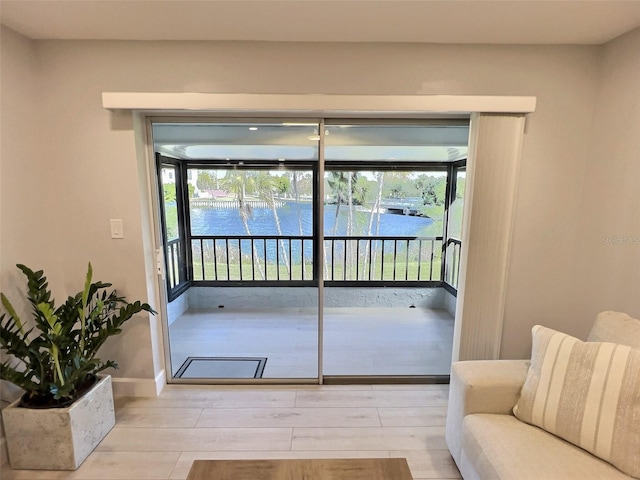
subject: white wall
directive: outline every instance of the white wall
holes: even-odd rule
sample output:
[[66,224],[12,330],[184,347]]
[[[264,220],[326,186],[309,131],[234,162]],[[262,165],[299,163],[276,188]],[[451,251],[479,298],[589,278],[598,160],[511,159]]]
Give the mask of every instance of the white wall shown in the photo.
[[[525,289],[512,290],[511,301],[507,306],[507,320],[503,333],[502,356],[517,357],[527,352],[512,340],[520,335],[523,328],[532,326],[536,318],[528,313],[529,308],[539,311],[537,322],[553,325],[581,338],[585,338],[597,313],[604,310],[620,310],[640,319],[640,215],[638,211],[640,203],[640,91],[640,28],[598,48],[598,70],[590,137],[586,141],[588,151],[580,163],[567,165],[571,170],[563,169],[562,173],[553,167],[548,173],[556,177],[557,187],[583,183],[582,192],[569,200],[577,214],[569,215],[562,205],[558,205],[559,211],[554,213],[554,207],[551,203],[543,209],[554,218],[545,233],[548,237],[547,250],[560,243],[562,255],[547,256],[544,249],[535,256],[531,250],[531,261],[540,260],[539,269],[547,269],[550,277],[546,282],[542,276],[529,278],[526,284],[531,291],[528,296]],[[556,300],[562,301],[562,308],[556,310],[551,303],[547,312],[541,309],[553,288],[557,290]],[[522,275],[526,255],[516,255],[514,268]],[[519,232],[536,226],[527,219],[527,226]],[[574,126],[567,123],[559,135]]]
[[585,185],[582,200],[582,214],[577,245],[577,261],[579,269],[576,275],[576,309],[592,319],[597,312],[605,310],[622,310],[640,319],[640,90],[640,28],[604,46],[592,133],[592,142],[586,170]]
[[[129,91],[257,93],[537,95],[537,111],[530,117],[524,142],[507,298],[503,357],[528,355],[531,325],[541,322],[560,329],[576,311],[572,257],[576,249],[583,204],[583,179],[588,156],[595,95],[599,80],[599,49],[595,47],[565,46],[559,47],[430,45],[151,42],[36,41],[42,128],[37,136],[47,155],[30,155],[31,170],[16,172],[12,182],[33,178],[33,169],[47,172],[33,181],[34,190],[53,188],[45,210],[57,227],[46,234],[47,249],[32,254],[29,261],[63,268],[62,288],[74,288],[71,279],[81,278],[87,261],[92,260],[98,277],[114,282],[129,298],[147,298],[141,205],[133,128],[128,119],[101,109],[101,91]],[[143,318],[109,346],[122,368],[116,375],[151,378],[159,371],[151,352],[152,326]],[[12,200],[26,196],[18,189],[2,197],[11,202],[22,229],[21,236],[28,239],[40,233],[29,206]],[[23,258],[24,249],[3,249],[2,276],[7,275],[8,266]],[[125,240],[109,239],[109,218],[124,219]],[[571,323],[574,330],[586,331],[593,318],[583,318]],[[21,241],[12,232],[8,233],[15,245]]]
[[[50,227],[48,221],[38,219],[39,204],[48,200],[48,188],[43,182],[44,175],[39,170],[31,171],[31,163],[38,155],[37,142],[33,141],[31,134],[39,130],[36,117],[37,95],[37,61],[34,43],[8,30],[2,29],[0,35],[0,209],[0,290],[11,299],[16,299],[16,281],[22,281],[14,260],[17,256],[25,263],[33,259],[33,252],[44,246],[44,238],[31,238],[31,233],[41,227],[44,232]],[[2,380],[1,390],[2,408],[19,396],[20,392]],[[0,424],[0,466],[6,462],[6,452],[3,429]],[[32,179],[36,185],[44,185],[39,191],[31,191],[28,184]],[[21,208],[11,208],[11,201],[20,199]],[[16,178],[30,179],[24,183],[14,182]],[[5,361],[4,356],[0,354],[0,361]],[[6,254],[10,251],[16,255]]]
[[[37,251],[46,249],[48,233],[53,226],[45,212],[51,198],[52,189],[47,181],[48,173],[41,168],[41,130],[38,115],[39,90],[38,85],[38,62],[35,43],[3,27],[0,34],[1,46],[0,121],[0,237],[0,288],[11,299],[17,292],[15,285],[16,281],[22,282],[22,275],[15,265],[18,261],[29,265],[40,256]],[[52,255],[44,260],[44,266],[56,264]]]

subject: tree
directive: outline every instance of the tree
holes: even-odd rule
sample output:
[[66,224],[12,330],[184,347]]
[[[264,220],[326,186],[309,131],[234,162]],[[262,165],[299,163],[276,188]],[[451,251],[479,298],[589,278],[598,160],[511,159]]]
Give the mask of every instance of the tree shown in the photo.
[[163,184],[162,187],[163,194],[165,203],[169,202],[173,202],[176,201],[176,188],[175,184],[171,183],[172,184]]
[[382,195],[388,198],[396,198],[400,199],[412,196],[415,191],[415,185],[414,180],[411,179],[408,172],[399,172],[390,172],[388,180],[385,187],[385,190]]
[[[372,235],[374,216],[377,216],[376,231],[376,236],[379,235],[382,195],[385,177],[385,172],[377,172],[377,185],[378,185],[376,198],[370,213],[368,229],[368,236]],[[369,263],[369,268],[375,264],[376,257],[375,252],[370,250],[371,242],[367,242],[364,259],[365,263],[372,255],[371,261]],[[362,270],[362,279],[364,279],[365,271],[365,267]]]
[[207,171],[199,171],[197,179],[196,184],[199,189],[203,191],[210,191],[216,189],[216,180],[215,175]]
[[291,189],[291,182],[287,176],[273,176],[272,178],[276,193],[282,195],[286,195]]
[[441,176],[437,177],[423,174],[418,177],[415,182],[415,187],[418,191],[419,195],[422,197],[424,205],[432,205],[441,206],[445,203],[447,176]]
[[[259,172],[256,178],[255,187],[257,196],[266,203],[271,208],[278,236],[282,236],[281,226],[277,208],[275,194],[278,193],[283,193],[283,182],[279,181],[284,177],[274,177],[265,172]],[[284,242],[281,238],[279,241],[281,247],[280,252],[288,274],[290,274],[290,266],[289,259],[286,253],[286,247]],[[288,179],[285,178],[286,181],[288,186]]]
[[356,205],[364,205],[366,202],[368,191],[369,191],[370,183],[365,177],[361,176],[354,172],[353,175],[353,185],[352,189],[353,195],[353,203]]
[[[248,220],[252,214],[252,208],[246,199],[247,191],[251,192],[254,188],[256,181],[255,176],[245,170],[229,170],[222,182],[223,187],[229,192],[235,195],[238,202],[239,214],[244,226],[247,235],[251,236],[250,226],[249,228]],[[263,280],[265,279],[265,273],[259,260],[259,256],[254,242],[253,244],[252,253],[252,262],[258,266],[258,270]]]
[[342,171],[330,171],[330,177],[328,180],[328,184],[331,189],[333,197],[332,203],[336,204],[336,208],[334,220],[334,225],[332,235],[337,235],[339,214],[341,205],[347,203],[349,195],[348,194],[350,173]]
[[466,177],[461,175],[457,177],[456,182],[456,199],[463,199],[464,197],[466,185]]

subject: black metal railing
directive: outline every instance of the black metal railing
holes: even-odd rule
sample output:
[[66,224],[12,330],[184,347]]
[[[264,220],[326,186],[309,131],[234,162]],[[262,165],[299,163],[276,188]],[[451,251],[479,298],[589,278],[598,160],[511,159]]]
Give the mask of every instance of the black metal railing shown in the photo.
[[324,279],[328,281],[408,282],[413,281],[439,281],[441,276],[440,263],[442,247],[442,237],[389,237],[357,236],[341,237],[325,237],[325,264]]
[[255,281],[310,281],[314,279],[313,266],[313,236],[264,236],[191,236],[191,247],[194,281],[238,281],[242,282]]
[[166,247],[166,252],[165,252],[167,259],[166,263],[167,265],[167,275],[169,288],[172,289],[184,281],[181,272],[185,271],[181,267],[184,263],[182,256],[182,243],[180,238],[176,238],[167,242]]
[[[194,282],[249,282],[268,281],[285,282],[312,282],[314,278],[314,240],[312,236],[191,236],[191,254]],[[324,239],[323,258],[324,268],[323,279],[330,282],[405,282],[442,281],[442,265],[443,237],[392,237],[370,236],[328,236]]]
[[445,251],[446,252],[445,271],[445,282],[456,290],[458,287],[459,277],[460,259],[462,243],[461,240],[452,238],[447,239]]

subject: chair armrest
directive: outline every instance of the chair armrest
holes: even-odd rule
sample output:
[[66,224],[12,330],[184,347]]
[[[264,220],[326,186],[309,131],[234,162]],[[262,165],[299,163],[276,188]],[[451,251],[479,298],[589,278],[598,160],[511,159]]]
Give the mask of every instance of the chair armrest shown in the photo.
[[460,462],[460,457],[462,445],[462,424],[465,416],[474,413],[513,414],[512,410],[519,398],[521,389],[525,381],[530,363],[529,360],[487,360],[483,361],[470,361],[456,362],[452,365],[445,437],[449,449],[456,462]]

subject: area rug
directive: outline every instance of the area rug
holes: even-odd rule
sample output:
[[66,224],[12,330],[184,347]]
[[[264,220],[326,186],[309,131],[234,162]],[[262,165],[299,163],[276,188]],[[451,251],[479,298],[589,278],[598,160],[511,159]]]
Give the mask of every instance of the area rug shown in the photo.
[[261,378],[267,361],[267,357],[188,357],[176,373],[175,378]]

